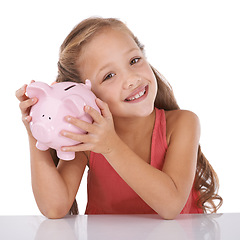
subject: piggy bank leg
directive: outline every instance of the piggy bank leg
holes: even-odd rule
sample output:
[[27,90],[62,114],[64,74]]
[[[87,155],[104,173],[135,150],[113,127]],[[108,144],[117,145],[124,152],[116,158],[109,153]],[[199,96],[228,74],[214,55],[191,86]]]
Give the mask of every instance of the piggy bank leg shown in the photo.
[[75,157],[75,152],[63,152],[59,150],[57,150],[57,155],[59,159],[66,160],[73,160]]
[[44,144],[41,143],[37,141],[36,146],[39,150],[45,151],[49,149],[49,147]]

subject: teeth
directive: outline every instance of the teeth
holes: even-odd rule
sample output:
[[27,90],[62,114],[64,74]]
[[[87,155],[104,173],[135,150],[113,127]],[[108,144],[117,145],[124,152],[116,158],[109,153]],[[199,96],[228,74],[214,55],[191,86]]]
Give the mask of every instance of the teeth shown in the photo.
[[138,93],[134,96],[125,100],[130,101],[137,99],[145,94],[146,90],[144,88],[144,90]]

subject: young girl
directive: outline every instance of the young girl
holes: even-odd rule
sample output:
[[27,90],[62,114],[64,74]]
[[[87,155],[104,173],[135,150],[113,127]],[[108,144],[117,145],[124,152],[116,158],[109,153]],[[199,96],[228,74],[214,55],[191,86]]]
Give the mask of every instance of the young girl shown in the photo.
[[[180,213],[202,213],[207,211],[216,212],[222,203],[221,197],[217,195],[218,185],[218,177],[207,160],[202,153],[199,145],[200,129],[198,117],[192,112],[179,109],[170,86],[160,73],[155,70],[146,60],[143,46],[127,27],[120,21],[115,19],[91,18],[83,21],[72,30],[61,46],[58,65],[59,71],[57,82],[67,81],[82,82],[90,78],[92,85],[92,90],[98,97],[96,101],[102,114],[87,106],[83,110],[93,118],[92,125],[71,116],[66,116],[66,121],[82,129],[86,130],[87,134],[82,135],[62,130],[61,135],[76,140],[81,144],[62,148],[63,151],[76,151],[76,158],[71,161],[58,160],[54,151],[39,151],[35,146],[36,141],[31,134],[29,127],[30,118],[29,113],[31,106],[38,102],[36,98],[30,99],[25,95],[26,85],[17,91],[16,95],[20,102],[20,107],[28,134],[30,146],[32,185],[35,198],[41,213],[50,218],[61,218],[69,212],[74,215],[78,213],[75,198],[85,169],[88,165],[88,201],[85,214],[158,214],[165,219],[173,219]],[[218,205],[213,200],[219,200]]]

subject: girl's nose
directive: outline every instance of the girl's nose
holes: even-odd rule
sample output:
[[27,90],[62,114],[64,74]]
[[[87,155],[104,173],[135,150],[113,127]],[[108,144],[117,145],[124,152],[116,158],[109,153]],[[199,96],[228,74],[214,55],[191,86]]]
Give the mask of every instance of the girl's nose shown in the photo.
[[125,79],[123,86],[124,89],[128,89],[132,88],[138,84],[138,83],[141,79],[141,77],[140,76],[135,74],[130,74],[132,75],[127,76]]

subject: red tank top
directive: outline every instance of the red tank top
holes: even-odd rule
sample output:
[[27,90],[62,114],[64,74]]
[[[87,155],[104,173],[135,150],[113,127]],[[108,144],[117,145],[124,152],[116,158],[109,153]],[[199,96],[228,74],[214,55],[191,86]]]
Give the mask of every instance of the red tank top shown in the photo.
[[[156,212],[143,201],[125,182],[111,166],[103,156],[103,155],[91,152],[89,162],[89,167],[87,184],[88,196],[88,201],[85,214],[156,214]],[[162,170],[167,149],[166,134],[166,122],[164,110],[156,109],[156,115],[154,128],[152,137],[151,154],[151,165],[157,169]],[[192,189],[187,202],[181,213],[202,213],[203,211],[196,206],[196,200],[198,193]]]

